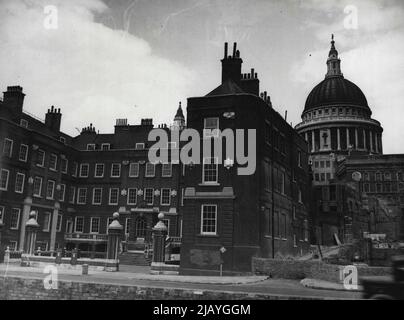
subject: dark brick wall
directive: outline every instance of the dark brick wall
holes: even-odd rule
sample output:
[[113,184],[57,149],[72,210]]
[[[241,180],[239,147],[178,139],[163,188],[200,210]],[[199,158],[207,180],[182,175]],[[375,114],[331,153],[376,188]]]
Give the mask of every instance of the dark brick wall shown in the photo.
[[[179,300],[237,300],[278,299],[288,299],[288,296],[281,296],[251,293],[222,292],[216,291],[185,289],[163,288],[158,288],[124,285],[104,284],[64,281],[58,281],[58,290],[44,290],[43,279],[26,279],[14,277],[0,278],[0,300],[102,300]],[[291,297],[291,299],[296,299],[296,297]]]

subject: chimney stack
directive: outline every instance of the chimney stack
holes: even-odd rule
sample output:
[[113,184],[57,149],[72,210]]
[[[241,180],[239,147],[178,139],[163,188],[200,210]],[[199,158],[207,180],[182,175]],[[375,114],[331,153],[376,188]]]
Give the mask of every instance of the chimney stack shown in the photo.
[[240,53],[237,49],[237,43],[235,42],[233,46],[233,51],[232,56],[228,56],[228,43],[226,42],[224,46],[224,49],[225,57],[221,60],[222,64],[222,83],[223,83],[229,79],[236,83],[236,84],[240,84],[241,78],[242,77],[241,72],[242,59],[240,57]]
[[53,106],[51,106],[51,107],[46,114],[45,119],[45,125],[51,130],[55,132],[60,132],[61,120],[62,115],[60,111],[60,107],[59,109],[57,109]]
[[5,106],[9,108],[13,115],[17,117],[20,117],[23,109],[23,104],[25,95],[23,92],[23,88],[20,86],[8,86],[6,92],[3,92],[3,102]]

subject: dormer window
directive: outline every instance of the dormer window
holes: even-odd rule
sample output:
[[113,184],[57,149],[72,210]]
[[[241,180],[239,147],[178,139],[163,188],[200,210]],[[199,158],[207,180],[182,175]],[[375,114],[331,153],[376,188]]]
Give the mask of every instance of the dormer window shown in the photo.
[[66,139],[64,137],[60,137],[59,140],[61,142],[64,144],[66,144]]
[[103,143],[101,146],[101,150],[104,151],[109,151],[110,149],[110,144],[108,143]]
[[26,128],[28,128],[28,121],[24,119],[21,119],[20,122],[20,126]]
[[94,151],[95,149],[95,144],[87,144],[87,151]]
[[143,143],[136,143],[135,148],[137,150],[141,150],[145,149],[145,144]]

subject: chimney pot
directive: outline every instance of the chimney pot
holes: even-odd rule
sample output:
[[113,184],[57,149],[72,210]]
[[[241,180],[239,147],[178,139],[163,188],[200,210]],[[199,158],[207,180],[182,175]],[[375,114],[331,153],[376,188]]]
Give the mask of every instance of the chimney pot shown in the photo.
[[233,58],[237,57],[236,56],[237,44],[238,43],[234,42],[233,49]]
[[228,56],[228,44],[229,43],[225,42],[224,47],[224,58],[226,59]]

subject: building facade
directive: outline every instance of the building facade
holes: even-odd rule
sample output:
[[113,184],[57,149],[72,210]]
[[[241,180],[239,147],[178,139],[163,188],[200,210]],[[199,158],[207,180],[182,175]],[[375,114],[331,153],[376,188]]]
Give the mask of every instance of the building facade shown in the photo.
[[[235,43],[233,49],[233,53],[229,55],[226,43],[222,61],[222,80],[220,85],[205,96],[189,98],[187,108],[187,126],[198,130],[202,145],[208,142],[208,149],[214,151],[213,144],[223,138],[213,134],[206,134],[206,130],[218,129],[222,132],[230,128],[230,132],[241,131],[242,142],[225,139],[235,150],[241,146],[245,148],[243,154],[253,154],[256,166],[253,174],[243,175],[238,171],[243,165],[237,162],[233,155],[226,152],[230,148],[223,143],[221,161],[215,156],[206,156],[206,152],[200,151],[201,164],[185,166],[184,185],[185,189],[183,213],[184,225],[181,249],[181,274],[216,274],[221,269],[228,274],[251,271],[251,257],[298,256],[308,250],[308,192],[309,188],[308,173],[307,145],[303,138],[273,109],[267,92],[260,94],[258,77],[254,70],[244,75],[241,71],[243,62]],[[254,139],[247,136],[252,134],[248,130],[255,131]]]
[[[302,121],[295,128],[305,139],[309,145],[310,154],[309,159],[313,175],[312,179],[313,183],[311,213],[314,229],[311,240],[321,244],[330,245],[342,242],[350,242],[354,238],[362,237],[364,232],[375,231],[370,220],[374,220],[369,213],[368,205],[364,205],[365,198],[378,207],[383,202],[395,203],[395,212],[400,212],[400,178],[402,155],[383,155],[382,134],[383,130],[379,122],[371,117],[372,113],[365,96],[359,87],[345,78],[341,70],[341,64],[335,44],[333,35],[327,63],[327,72],[324,80],[314,87],[307,98],[302,116]],[[387,227],[391,236],[397,237],[399,225]],[[384,181],[384,172],[389,180]]]
[[[363,216],[367,218],[367,225],[357,227],[357,235],[362,231],[378,234],[386,234],[387,239],[391,241],[402,240],[404,235],[404,174],[404,155],[400,154],[393,154],[389,155],[359,155],[348,157],[338,164],[337,177],[340,181],[353,185],[355,189],[360,191]],[[355,182],[352,178],[356,173],[360,173],[360,180]]]
[[[180,181],[180,163],[150,163],[147,158],[150,145],[148,134],[154,127],[151,119],[142,119],[140,125],[129,125],[126,119],[118,119],[113,134],[99,134],[92,125],[83,129],[78,136],[72,137],[60,131],[60,127],[62,115],[60,109],[50,108],[43,122],[23,111],[24,94],[21,87],[9,87],[0,106],[0,134],[1,148],[0,179],[0,217],[5,225],[2,234],[2,244],[13,250],[24,250],[25,234],[25,224],[31,211],[37,212],[37,220],[40,226],[36,247],[50,251],[60,248],[75,248],[103,256],[106,250],[107,227],[112,220],[112,212],[120,212],[120,223],[125,226],[125,242],[135,242],[140,239],[144,242],[151,242],[151,228],[156,224],[158,212],[164,212],[169,235],[173,237],[180,237],[182,221],[179,209],[182,195]],[[180,106],[171,129],[164,125],[158,127],[168,132],[172,130],[181,130],[186,123]],[[173,149],[180,147],[170,142],[166,148]]]

